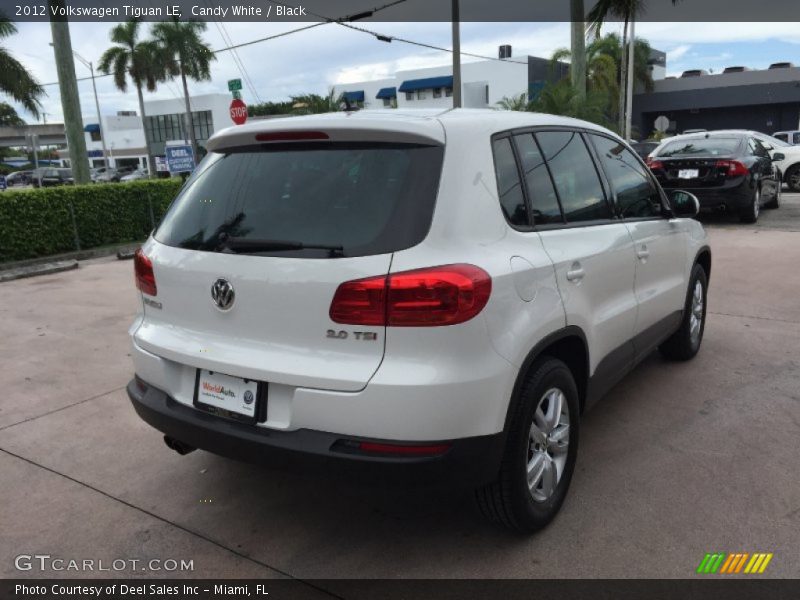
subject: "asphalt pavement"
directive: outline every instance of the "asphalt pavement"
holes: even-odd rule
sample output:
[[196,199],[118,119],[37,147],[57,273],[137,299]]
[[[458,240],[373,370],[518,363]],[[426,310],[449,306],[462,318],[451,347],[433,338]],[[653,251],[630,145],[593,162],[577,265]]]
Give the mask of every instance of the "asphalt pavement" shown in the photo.
[[[782,208],[765,212],[755,227],[718,218],[706,219],[714,253],[705,337],[699,356],[689,363],[669,363],[654,354],[584,416],[576,474],[562,512],[546,530],[528,537],[502,531],[482,521],[468,495],[415,488],[387,488],[326,475],[271,469],[235,462],[200,451],[182,457],[164,447],[161,435],[136,417],[123,388],[132,376],[127,329],[138,307],[130,261],[105,258],[85,262],[76,270],[0,284],[0,474],[0,575],[4,577],[108,576],[165,577],[289,577],[305,580],[336,577],[535,578],[586,577],[691,577],[706,552],[770,552],[775,555],[763,577],[800,577],[800,443],[800,194],[785,194]],[[107,573],[16,570],[15,556],[36,553],[77,560],[193,560],[193,570],[165,572],[137,566]]]

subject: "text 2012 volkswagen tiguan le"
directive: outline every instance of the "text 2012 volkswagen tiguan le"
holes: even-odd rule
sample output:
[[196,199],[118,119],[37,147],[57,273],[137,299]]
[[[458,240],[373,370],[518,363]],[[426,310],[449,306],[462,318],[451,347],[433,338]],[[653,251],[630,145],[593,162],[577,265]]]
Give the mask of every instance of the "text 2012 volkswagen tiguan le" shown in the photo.
[[395,111],[334,114],[264,121],[224,130],[208,140],[209,155],[188,180],[161,223],[135,256],[135,274],[143,309],[130,329],[136,375],[127,388],[136,411],[180,453],[197,448],[254,462],[285,454],[341,461],[386,473],[455,478],[475,485],[479,504],[490,519],[529,532],[549,523],[564,501],[577,456],[580,414],[638,362],[658,347],[667,358],[686,360],[697,354],[703,335],[711,257],[704,230],[696,220],[697,199],[679,190],[667,197],[640,158],[615,134],[586,122],[546,115],[485,110]]

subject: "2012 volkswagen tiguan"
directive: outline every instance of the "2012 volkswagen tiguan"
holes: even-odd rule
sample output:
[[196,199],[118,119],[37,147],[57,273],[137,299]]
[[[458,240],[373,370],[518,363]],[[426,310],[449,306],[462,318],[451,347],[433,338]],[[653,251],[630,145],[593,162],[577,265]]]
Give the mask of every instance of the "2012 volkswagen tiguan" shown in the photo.
[[668,358],[686,360],[697,354],[703,336],[711,255],[702,226],[694,219],[698,200],[684,191],[666,195],[640,158],[615,134],[586,122],[546,115],[483,110],[393,111],[334,114],[257,122],[219,132],[208,141],[209,155],[186,183],[158,228],[135,256],[135,274],[143,308],[130,329],[136,375],[127,388],[136,411],[180,453],[197,448],[254,462],[285,453],[415,476],[451,477],[475,485],[479,506],[491,518],[517,530],[534,531],[552,520],[565,498],[577,457],[581,413],[644,357],[657,348]]

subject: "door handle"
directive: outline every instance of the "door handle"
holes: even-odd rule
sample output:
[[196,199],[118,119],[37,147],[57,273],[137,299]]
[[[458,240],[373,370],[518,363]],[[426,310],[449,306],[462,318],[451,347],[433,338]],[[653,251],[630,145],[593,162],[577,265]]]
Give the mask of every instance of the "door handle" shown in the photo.
[[636,253],[638,258],[643,261],[647,259],[650,255],[650,253],[646,245],[642,245],[637,251]]
[[579,263],[575,262],[571,267],[566,274],[566,279],[571,282],[579,282],[585,276],[585,272]]

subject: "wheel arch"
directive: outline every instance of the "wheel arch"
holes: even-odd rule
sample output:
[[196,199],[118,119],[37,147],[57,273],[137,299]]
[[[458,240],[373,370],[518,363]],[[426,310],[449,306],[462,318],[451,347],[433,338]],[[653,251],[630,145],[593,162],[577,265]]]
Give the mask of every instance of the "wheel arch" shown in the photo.
[[707,282],[710,282],[712,260],[711,251],[709,246],[703,246],[697,253],[693,262],[692,266],[699,263],[703,268],[706,274]]
[[514,405],[518,402],[521,389],[524,381],[537,359],[543,356],[547,356],[558,359],[565,363],[573,374],[579,394],[580,409],[583,413],[588,388],[589,370],[589,355],[588,344],[584,333],[578,326],[568,326],[550,334],[538,342],[527,355],[520,368],[514,385],[512,395],[507,410],[503,431],[508,432]]

